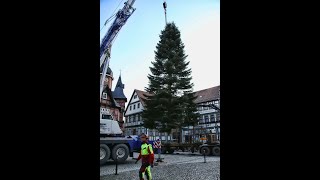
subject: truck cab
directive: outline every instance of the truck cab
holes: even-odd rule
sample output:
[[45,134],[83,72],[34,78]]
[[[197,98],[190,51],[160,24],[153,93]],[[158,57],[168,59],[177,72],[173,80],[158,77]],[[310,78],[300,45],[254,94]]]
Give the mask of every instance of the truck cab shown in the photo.
[[220,141],[217,139],[217,135],[213,133],[209,133],[211,134],[207,134],[205,138],[206,142],[203,144],[199,146],[200,152],[201,154],[208,155],[220,156]]

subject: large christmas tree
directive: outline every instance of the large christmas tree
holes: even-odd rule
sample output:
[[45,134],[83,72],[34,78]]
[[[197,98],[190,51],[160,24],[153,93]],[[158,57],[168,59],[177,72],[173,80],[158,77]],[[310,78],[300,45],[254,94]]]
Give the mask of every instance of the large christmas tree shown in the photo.
[[191,75],[191,69],[188,68],[189,62],[186,62],[187,55],[185,55],[184,49],[184,45],[181,40],[180,36],[180,32],[174,23],[168,23],[163,31],[161,31],[160,38],[160,42],[157,44],[155,54],[155,61],[152,62],[153,67],[150,67],[151,74],[148,75],[149,83],[146,91],[154,96],[148,96],[146,102],[146,108],[143,114],[145,128],[156,129],[160,132],[171,133],[171,129],[181,129],[181,127],[188,125],[193,125],[197,122],[196,105],[193,101],[195,97],[192,91],[193,83],[191,83],[192,78]]

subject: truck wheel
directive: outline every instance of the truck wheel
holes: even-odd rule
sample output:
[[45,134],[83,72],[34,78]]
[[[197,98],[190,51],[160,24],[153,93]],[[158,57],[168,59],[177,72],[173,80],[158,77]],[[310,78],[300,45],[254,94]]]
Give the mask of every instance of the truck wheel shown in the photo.
[[118,155],[118,162],[123,162],[128,158],[129,154],[129,147],[128,149],[127,145],[123,144],[119,144],[115,146],[114,146],[112,150],[112,159],[115,160],[116,160],[116,159]]
[[203,156],[205,153],[206,156],[210,155],[210,148],[208,147],[202,147],[200,150],[200,152]]
[[216,156],[220,156],[220,147],[213,147],[212,150],[213,155]]
[[110,157],[110,148],[106,145],[104,144],[100,144],[100,165],[101,165],[105,164]]

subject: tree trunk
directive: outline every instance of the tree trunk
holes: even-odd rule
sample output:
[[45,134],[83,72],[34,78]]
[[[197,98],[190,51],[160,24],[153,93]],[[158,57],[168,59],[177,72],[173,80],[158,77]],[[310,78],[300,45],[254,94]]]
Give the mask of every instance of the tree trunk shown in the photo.
[[193,130],[192,137],[193,135],[192,142],[193,144],[194,142],[195,135],[194,132],[195,134],[194,130],[194,126],[193,124],[193,128],[192,132]]
[[176,128],[176,130],[177,142],[180,143],[180,128]]
[[178,133],[177,131],[178,137],[178,143],[182,143],[182,128],[180,128],[182,127],[178,128]]
[[190,126],[188,126],[188,143],[191,144],[191,135]]
[[168,142],[168,134],[169,133],[165,132],[165,140],[167,144]]

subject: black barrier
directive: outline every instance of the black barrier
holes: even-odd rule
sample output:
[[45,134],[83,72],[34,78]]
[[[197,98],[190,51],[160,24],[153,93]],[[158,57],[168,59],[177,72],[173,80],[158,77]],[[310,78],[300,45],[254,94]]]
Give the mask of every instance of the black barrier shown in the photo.
[[204,159],[204,163],[206,163],[206,159],[205,150],[203,150]]
[[117,154],[115,161],[116,165],[116,169],[115,172],[116,170],[115,175],[118,175],[117,170],[118,172],[118,156]]

